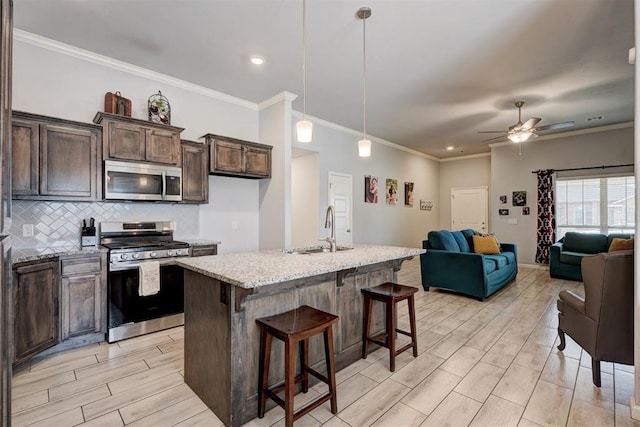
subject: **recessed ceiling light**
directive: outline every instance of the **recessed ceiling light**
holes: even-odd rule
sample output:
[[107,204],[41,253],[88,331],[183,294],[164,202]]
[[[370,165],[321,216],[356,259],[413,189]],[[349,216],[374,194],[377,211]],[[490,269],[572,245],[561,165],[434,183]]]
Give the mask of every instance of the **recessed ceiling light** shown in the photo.
[[255,65],[260,65],[264,64],[265,61],[264,58],[263,58],[259,56],[253,56],[250,58],[250,62]]
[[446,149],[448,151],[452,151],[456,148],[453,146],[447,146]]

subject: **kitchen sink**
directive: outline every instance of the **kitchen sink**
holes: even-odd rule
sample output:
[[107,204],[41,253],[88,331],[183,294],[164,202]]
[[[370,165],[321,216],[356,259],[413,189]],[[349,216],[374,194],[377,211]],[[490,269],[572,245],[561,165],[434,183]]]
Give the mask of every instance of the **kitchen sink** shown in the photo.
[[[310,248],[301,248],[297,249],[285,250],[286,253],[291,254],[311,254],[326,253],[330,253],[329,248],[323,247],[312,247]],[[354,248],[340,246],[336,248],[336,252],[339,252],[353,249]]]

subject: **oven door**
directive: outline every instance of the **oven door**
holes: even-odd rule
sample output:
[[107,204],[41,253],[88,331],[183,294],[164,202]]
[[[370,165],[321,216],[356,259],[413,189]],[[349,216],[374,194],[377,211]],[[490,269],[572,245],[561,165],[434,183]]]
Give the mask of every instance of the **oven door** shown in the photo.
[[183,324],[184,294],[183,269],[171,259],[160,261],[160,289],[157,294],[146,296],[139,296],[139,263],[126,263],[126,266],[120,265],[110,268],[108,280],[108,342],[113,342],[123,339],[177,326]]

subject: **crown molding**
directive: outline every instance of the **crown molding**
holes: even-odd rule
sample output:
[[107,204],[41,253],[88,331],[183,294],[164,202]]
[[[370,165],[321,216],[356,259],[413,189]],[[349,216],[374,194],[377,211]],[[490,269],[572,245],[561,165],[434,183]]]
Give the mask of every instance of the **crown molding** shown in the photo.
[[[530,142],[535,142],[535,143],[569,137],[602,132],[634,127],[634,121],[626,122],[608,125],[577,130],[548,135],[541,136],[525,143]],[[489,148],[493,148],[510,145],[514,145],[514,143],[510,141],[489,144]]]
[[297,95],[288,91],[284,91],[266,100],[259,103],[258,106],[258,110],[260,111],[281,102],[292,102],[299,97]]
[[195,84],[160,73],[89,51],[51,39],[16,28],[14,28],[13,36],[15,41],[22,42],[37,47],[89,62],[93,63],[140,77],[152,80],[214,99],[232,104],[258,112],[258,105],[254,103]]
[[491,153],[489,152],[487,153],[472,154],[470,155],[460,156],[448,158],[443,158],[438,161],[442,162],[449,162],[466,160],[485,157],[490,157]]

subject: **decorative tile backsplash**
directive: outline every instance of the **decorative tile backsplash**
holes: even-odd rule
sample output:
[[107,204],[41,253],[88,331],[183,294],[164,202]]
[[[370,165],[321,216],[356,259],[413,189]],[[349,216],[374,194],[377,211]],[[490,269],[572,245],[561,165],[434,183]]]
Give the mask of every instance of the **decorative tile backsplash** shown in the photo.
[[[95,218],[96,226],[101,222],[110,221],[151,221],[155,220],[172,221],[176,223],[175,239],[192,239],[198,237],[199,225],[199,210],[197,205],[164,204],[154,203],[63,202],[17,201],[13,200],[12,205],[11,225],[8,232],[12,237],[12,246],[19,249],[47,247],[56,248],[78,248],[80,240],[80,232],[83,219]],[[32,224],[34,228],[34,237],[23,237],[23,228],[24,224]]]

